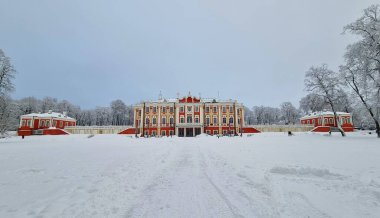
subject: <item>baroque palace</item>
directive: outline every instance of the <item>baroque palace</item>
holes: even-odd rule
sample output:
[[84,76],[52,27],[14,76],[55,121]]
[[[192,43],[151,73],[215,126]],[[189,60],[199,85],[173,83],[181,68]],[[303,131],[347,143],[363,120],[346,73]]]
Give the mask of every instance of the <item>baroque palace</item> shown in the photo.
[[204,98],[198,98],[190,95],[181,98],[169,99],[165,99],[160,96],[157,101],[149,101],[143,102],[134,106],[134,123],[135,133],[144,136],[165,136],[176,135],[182,137],[195,136],[204,133],[211,135],[237,135],[244,132],[244,108],[243,104],[239,103],[235,100],[224,100]]

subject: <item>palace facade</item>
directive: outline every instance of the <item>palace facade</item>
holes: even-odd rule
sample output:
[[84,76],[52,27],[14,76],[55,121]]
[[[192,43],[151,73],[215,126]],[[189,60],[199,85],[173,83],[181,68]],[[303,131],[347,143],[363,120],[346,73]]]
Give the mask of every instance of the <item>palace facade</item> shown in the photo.
[[195,136],[204,133],[211,135],[237,135],[244,132],[243,126],[244,122],[244,108],[243,104],[239,103],[235,100],[224,100],[205,98],[198,98],[190,95],[181,98],[169,99],[164,99],[161,97],[156,101],[145,101],[134,106],[134,123],[135,133],[144,136],[165,136],[176,135],[180,137]]

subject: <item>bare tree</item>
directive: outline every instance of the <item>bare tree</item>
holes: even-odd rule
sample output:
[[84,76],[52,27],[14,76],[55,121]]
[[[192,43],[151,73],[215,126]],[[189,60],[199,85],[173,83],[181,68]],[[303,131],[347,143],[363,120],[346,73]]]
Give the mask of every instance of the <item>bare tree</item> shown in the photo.
[[13,79],[14,79],[16,72],[16,71],[10,61],[10,58],[6,56],[5,56],[4,52],[0,49],[0,95],[3,95],[12,92],[14,89]]
[[341,66],[340,67],[340,75],[344,80],[346,86],[350,87],[352,91],[360,100],[370,115],[373,120],[375,124],[377,134],[380,139],[380,127],[377,107],[379,106],[378,101],[378,94],[380,89],[376,87],[376,84],[372,82],[373,77],[369,76],[371,69],[369,68],[369,64],[368,60],[363,52],[365,52],[364,47],[360,46],[360,42],[352,45],[348,46],[347,51],[345,55],[346,64]]
[[311,93],[307,95],[300,100],[300,110],[305,114],[309,113],[310,112],[322,111],[326,106],[326,102],[323,97],[320,96],[313,93]]
[[299,116],[298,110],[293,106],[291,102],[283,102],[280,106],[281,113],[284,119],[286,125],[287,124],[291,124],[289,123],[295,124]]
[[333,112],[335,122],[342,136],[346,135],[343,129],[337,116],[335,104],[339,98],[338,94],[342,92],[340,86],[339,81],[335,72],[331,70],[329,70],[326,64],[321,65],[323,66],[317,67],[312,67],[306,72],[305,79],[305,84],[306,90],[315,94],[316,95],[323,97],[330,106]]

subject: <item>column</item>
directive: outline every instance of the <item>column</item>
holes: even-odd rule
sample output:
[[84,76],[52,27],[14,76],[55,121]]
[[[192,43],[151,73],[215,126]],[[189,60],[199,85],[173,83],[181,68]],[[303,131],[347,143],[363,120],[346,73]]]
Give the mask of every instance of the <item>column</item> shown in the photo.
[[161,123],[161,106],[157,105],[158,111],[158,116],[157,125],[158,123],[157,130],[157,136],[161,136],[161,129],[160,131]]

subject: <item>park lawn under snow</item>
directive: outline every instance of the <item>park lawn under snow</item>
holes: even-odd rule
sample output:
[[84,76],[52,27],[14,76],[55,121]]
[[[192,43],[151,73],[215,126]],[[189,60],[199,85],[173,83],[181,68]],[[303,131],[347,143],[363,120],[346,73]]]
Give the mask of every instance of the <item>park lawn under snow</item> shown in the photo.
[[52,136],[39,136],[27,137],[23,140],[17,137],[0,140],[0,217],[380,217],[380,140],[373,135],[361,133],[353,133],[344,138],[337,134],[330,137],[322,134],[301,133],[289,138],[286,134],[263,133],[248,137],[220,138],[203,136],[195,138],[161,138],[137,139],[119,135],[96,135],[90,138],[86,135]]

